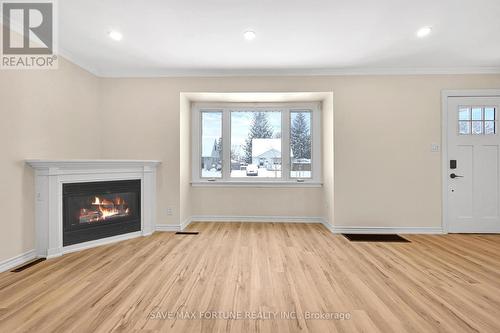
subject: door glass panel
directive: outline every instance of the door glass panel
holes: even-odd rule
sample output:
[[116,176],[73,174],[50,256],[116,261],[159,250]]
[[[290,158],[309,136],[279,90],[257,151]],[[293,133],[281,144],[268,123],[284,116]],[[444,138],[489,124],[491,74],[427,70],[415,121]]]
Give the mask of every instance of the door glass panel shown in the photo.
[[496,120],[495,117],[495,108],[485,108],[485,120]]
[[491,135],[496,134],[496,128],[497,124],[496,119],[496,107],[460,107],[458,111],[458,133],[461,135],[468,135],[472,134],[477,135]]
[[461,108],[459,111],[459,120],[469,120],[471,119],[470,110],[469,108]]
[[482,108],[472,108],[472,120],[483,120],[482,113]]
[[488,135],[494,134],[496,133],[496,129],[495,122],[493,121],[485,121],[485,134]]
[[481,121],[473,121],[472,124],[472,134],[482,134],[483,132],[483,122]]
[[459,134],[463,135],[467,135],[471,133],[471,122],[467,121],[460,121],[459,124]]

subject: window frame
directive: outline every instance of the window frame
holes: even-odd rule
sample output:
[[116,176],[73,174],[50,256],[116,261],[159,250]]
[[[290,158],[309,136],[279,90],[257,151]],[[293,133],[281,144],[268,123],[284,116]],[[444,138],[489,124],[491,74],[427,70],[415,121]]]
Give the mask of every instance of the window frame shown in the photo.
[[[272,103],[256,102],[252,103],[212,102],[196,102],[191,104],[192,120],[192,142],[191,146],[192,160],[192,178],[191,182],[193,186],[218,186],[222,185],[251,186],[255,187],[280,186],[318,187],[322,185],[321,136],[321,102],[286,102]],[[231,111],[256,111],[260,108],[273,109],[265,112],[281,111],[281,178],[247,177],[231,177]],[[222,112],[222,178],[216,178],[202,177],[201,163],[202,133],[202,112]],[[291,133],[291,112],[306,112],[311,112],[311,124],[310,128],[311,138],[311,178],[305,178],[291,177],[290,137]]]

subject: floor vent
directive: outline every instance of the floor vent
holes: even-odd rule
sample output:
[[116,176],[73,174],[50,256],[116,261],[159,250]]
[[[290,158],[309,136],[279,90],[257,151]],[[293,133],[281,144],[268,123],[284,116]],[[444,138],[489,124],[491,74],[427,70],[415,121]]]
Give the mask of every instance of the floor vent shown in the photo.
[[198,235],[199,233],[200,232],[190,231],[178,231],[180,232],[176,232],[176,234],[183,235]]
[[398,242],[409,243],[410,241],[398,235],[394,234],[343,234],[344,238],[345,236],[349,241],[356,242]]
[[17,273],[25,270],[37,264],[46,260],[46,258],[41,258],[34,260],[27,263],[22,266],[16,268],[11,271],[12,272]]

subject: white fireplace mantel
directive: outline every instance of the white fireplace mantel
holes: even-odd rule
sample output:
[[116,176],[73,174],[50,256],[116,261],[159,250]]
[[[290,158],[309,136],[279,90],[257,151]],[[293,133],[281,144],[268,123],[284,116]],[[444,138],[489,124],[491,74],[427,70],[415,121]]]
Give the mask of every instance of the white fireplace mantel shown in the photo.
[[[35,199],[36,215],[35,219],[36,233],[36,251],[38,257],[52,258],[63,254],[120,240],[140,236],[146,236],[153,233],[155,224],[156,200],[156,168],[162,162],[154,160],[26,160],[26,163],[35,169]],[[123,180],[141,179],[141,231],[63,247],[63,210],[62,185],[66,183]]]

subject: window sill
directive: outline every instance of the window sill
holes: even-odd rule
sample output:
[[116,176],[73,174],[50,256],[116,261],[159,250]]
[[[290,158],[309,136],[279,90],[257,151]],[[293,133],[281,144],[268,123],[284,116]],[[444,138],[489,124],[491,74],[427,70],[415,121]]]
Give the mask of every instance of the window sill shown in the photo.
[[285,188],[289,187],[302,188],[318,188],[324,185],[320,182],[310,182],[282,181],[277,181],[273,182],[269,181],[230,181],[197,181],[195,182],[191,182],[191,187],[243,187],[264,188],[268,187],[275,188]]

